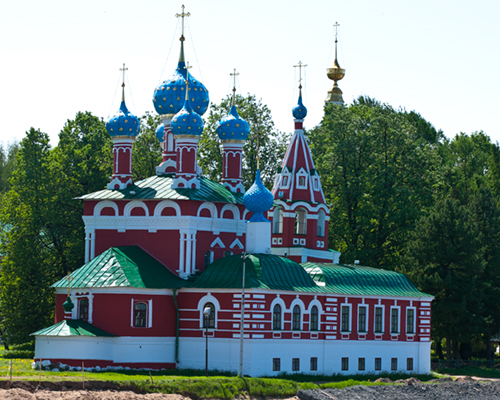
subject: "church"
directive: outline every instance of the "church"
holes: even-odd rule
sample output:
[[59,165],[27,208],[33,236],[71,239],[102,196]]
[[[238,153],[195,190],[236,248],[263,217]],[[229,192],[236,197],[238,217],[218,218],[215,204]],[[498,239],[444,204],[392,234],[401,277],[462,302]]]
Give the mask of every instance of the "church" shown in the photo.
[[[85,227],[85,264],[53,285],[56,292],[55,324],[32,334],[36,338],[35,358],[77,367],[85,363],[85,367],[184,368],[228,370],[251,376],[274,375],[281,373],[353,374],[387,372],[430,373],[430,332],[432,296],[421,292],[401,273],[363,266],[339,264],[340,252],[328,248],[329,208],[302,128],[308,109],[303,105],[300,85],[297,104],[292,111],[294,130],[281,166],[277,169],[272,192],[264,187],[257,169],[255,183],[246,191],[242,182],[243,146],[250,133],[249,124],[239,116],[234,101],[226,116],[219,121],[217,130],[222,146],[223,165],[221,183],[205,178],[197,162],[199,141],[203,130],[203,115],[209,106],[209,93],[203,84],[190,74],[184,53],[184,35],[182,31],[179,60],[174,74],[154,89],[153,104],[162,121],[156,134],[162,145],[162,160],[154,176],[135,183],[132,176],[132,147],[140,129],[140,121],[127,109],[123,90],[120,110],[105,124],[113,142],[113,175],[105,189],[78,197],[84,203],[83,220]],[[337,83],[345,74],[335,57],[334,67],[328,69],[328,75],[335,83],[326,100],[343,106],[342,93]]]

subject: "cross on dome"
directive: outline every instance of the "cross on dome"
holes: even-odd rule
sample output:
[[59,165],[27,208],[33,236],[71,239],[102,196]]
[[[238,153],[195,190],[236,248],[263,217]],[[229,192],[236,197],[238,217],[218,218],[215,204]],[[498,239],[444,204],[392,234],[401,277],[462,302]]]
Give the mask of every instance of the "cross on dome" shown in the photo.
[[125,71],[126,71],[129,69],[125,67],[125,63],[123,63],[123,67],[119,70],[123,72],[122,89],[122,102],[124,102],[124,97],[125,79]]
[[236,76],[240,75],[237,73],[235,67],[232,74],[231,72],[230,75],[231,76],[233,76],[233,87],[232,91],[233,91],[232,99],[232,103],[233,107],[235,105],[235,101],[236,83]]
[[184,4],[180,7],[182,8],[182,12],[180,14],[176,13],[175,15],[177,18],[181,17],[181,36],[180,40],[182,41],[186,40],[184,38],[184,17],[188,17],[192,14],[188,13],[190,12],[186,13],[184,12],[185,8]]
[[299,89],[303,88],[302,87],[301,83],[302,79],[301,76],[301,72],[302,68],[308,67],[307,66],[307,65],[302,63],[300,60],[298,63],[298,65],[294,65],[294,68],[299,68]]
[[186,70],[186,78],[184,81],[184,82],[186,85],[186,93],[185,100],[187,100],[189,99],[188,95],[189,87],[189,69],[190,69],[193,67],[189,65],[189,62],[187,62],[185,67],[184,67]]

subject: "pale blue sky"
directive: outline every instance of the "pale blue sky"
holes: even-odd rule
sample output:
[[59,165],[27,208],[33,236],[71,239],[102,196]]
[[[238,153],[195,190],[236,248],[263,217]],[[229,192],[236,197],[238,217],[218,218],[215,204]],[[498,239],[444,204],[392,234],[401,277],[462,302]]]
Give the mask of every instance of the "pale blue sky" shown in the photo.
[[[314,1],[244,1],[192,0],[183,2],[190,13],[186,45],[186,58],[193,66],[193,75],[202,81],[209,91],[211,101],[218,103],[230,90],[230,73],[235,67],[240,74],[238,91],[254,94],[270,107],[278,130],[293,131],[291,109],[296,102],[297,84],[293,66],[300,60],[307,64],[304,101],[309,113],[304,123],[310,129],[321,121],[324,100],[333,83],[326,78],[326,68],[333,64],[334,22],[339,21],[339,61],[347,74],[339,84],[348,103],[360,95],[366,95],[398,107],[415,110],[450,137],[461,131],[468,133],[482,129],[495,141],[500,141],[499,116],[500,70],[499,32],[500,2],[481,0],[474,1],[353,1],[328,0]],[[77,111],[89,111],[105,119],[118,108],[119,93],[115,93],[122,63],[128,66],[127,105],[137,116],[153,110],[151,98],[157,83],[171,74],[176,66],[179,49],[176,14],[181,11],[182,1],[73,0],[5,1],[0,2],[0,107],[2,118],[1,141],[20,140],[32,125],[51,135],[51,145],[57,145],[57,135],[67,119],[73,119]]]

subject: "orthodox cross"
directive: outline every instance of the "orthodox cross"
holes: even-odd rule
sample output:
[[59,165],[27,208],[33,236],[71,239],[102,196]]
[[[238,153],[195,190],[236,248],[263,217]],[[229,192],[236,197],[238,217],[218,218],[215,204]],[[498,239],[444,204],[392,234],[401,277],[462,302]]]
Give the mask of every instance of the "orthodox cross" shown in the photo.
[[69,271],[68,271],[66,279],[67,281],[67,294],[69,298],[70,296],[70,286],[71,280],[75,279],[72,277],[71,276]]
[[303,62],[299,61],[298,65],[294,65],[294,68],[298,67],[299,69],[299,89],[303,88],[302,87],[301,82],[302,80],[301,75],[301,71],[302,67],[304,68],[308,65],[301,63]]
[[190,15],[190,13],[184,13],[185,6],[183,4],[182,7],[182,12],[179,14],[174,15],[177,17],[181,17],[182,18],[181,27],[181,41],[184,41],[184,17],[189,17]]
[[186,78],[184,82],[186,85],[186,95],[185,99],[187,100],[189,99],[188,95],[189,85],[188,79],[189,81],[189,69],[193,67],[189,65],[189,62],[187,62],[185,67],[186,69]]
[[127,69],[129,68],[125,68],[125,63],[123,63],[123,68],[119,68],[121,69],[119,70],[123,72],[122,91],[122,102],[124,102],[124,95],[125,79],[125,71],[129,70]]
[[334,25],[335,29],[335,60],[337,60],[337,44],[338,40],[337,39],[338,32],[338,28],[340,25],[340,23],[339,25],[337,21]]
[[231,76],[233,76],[233,90],[232,88],[233,94],[232,101],[232,105],[235,105],[235,97],[236,87],[235,89],[236,81],[236,76],[240,75],[237,73],[235,67],[232,74],[231,72],[230,75]]

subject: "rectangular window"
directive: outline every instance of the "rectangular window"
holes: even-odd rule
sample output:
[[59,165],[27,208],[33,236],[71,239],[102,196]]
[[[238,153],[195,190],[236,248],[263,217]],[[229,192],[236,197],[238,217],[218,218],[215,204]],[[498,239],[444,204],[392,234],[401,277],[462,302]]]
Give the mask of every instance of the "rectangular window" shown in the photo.
[[292,361],[292,371],[299,371],[300,369],[300,359],[298,358],[293,358]]
[[391,333],[399,333],[399,309],[397,308],[391,308]]
[[381,307],[375,307],[375,333],[382,333],[383,331],[383,308]]
[[280,358],[273,358],[273,371],[280,371]]
[[341,329],[342,332],[348,332],[350,331],[349,327],[350,313],[350,307],[348,306],[342,306],[341,311],[341,320],[342,324]]
[[358,308],[358,331],[361,332],[366,332],[366,315],[367,307],[365,306],[363,306]]
[[412,308],[408,308],[407,311],[407,330],[406,328],[407,334],[413,334],[415,333],[414,320],[415,320],[414,315],[414,309]]
[[409,371],[413,371],[413,358],[407,358],[407,370]]
[[360,371],[364,371],[365,369],[365,358],[358,358],[358,370]]
[[341,359],[341,367],[342,371],[347,371],[349,368],[349,359],[346,357]]
[[397,358],[391,358],[391,370],[393,371],[397,371]]
[[317,357],[312,357],[310,360],[310,370],[313,371],[317,371]]
[[377,371],[381,371],[382,367],[381,360],[381,358],[375,358],[375,370]]

